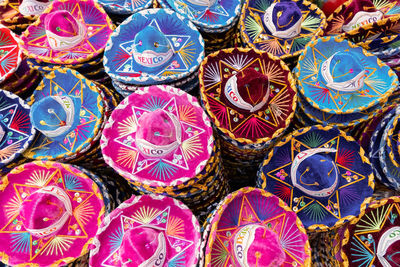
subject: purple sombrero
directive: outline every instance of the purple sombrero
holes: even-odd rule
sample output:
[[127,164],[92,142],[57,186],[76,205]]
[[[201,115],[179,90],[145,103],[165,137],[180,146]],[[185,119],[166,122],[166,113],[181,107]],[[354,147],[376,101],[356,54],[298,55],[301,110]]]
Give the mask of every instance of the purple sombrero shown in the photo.
[[163,186],[175,186],[188,181],[200,173],[208,161],[212,152],[214,141],[211,124],[205,113],[198,103],[196,98],[179,89],[164,85],[140,88],[136,92],[125,98],[113,112],[105,127],[101,140],[102,151],[105,162],[129,181],[140,183],[156,187]]
[[279,198],[261,189],[245,187],[227,196],[219,205],[207,225],[208,237],[203,241],[206,245],[204,261],[201,262],[205,266],[239,266],[243,267],[256,266],[310,266],[311,258],[311,252],[306,232],[300,220],[292,210]]
[[21,62],[22,58],[22,52],[19,47],[18,42],[19,39],[16,36],[12,31],[5,27],[0,24],[0,84],[4,81],[17,70]]
[[199,258],[201,237],[199,224],[190,210],[182,203],[169,197],[150,195],[135,196],[124,202],[105,219],[94,240],[94,247],[91,251],[90,266],[127,266],[131,267],[166,266],[196,266]]
[[92,0],[71,1],[65,0],[56,0],[52,4],[39,18],[35,23],[28,27],[21,37],[22,41],[21,48],[28,57],[48,63],[61,64],[74,64],[88,61],[100,54],[104,50],[107,41],[113,30],[113,26],[111,21],[101,6]]
[[77,258],[88,253],[88,247],[96,233],[104,216],[105,208],[101,192],[95,182],[82,172],[72,166],[49,161],[36,161],[15,167],[8,175],[2,177],[0,197],[3,208],[0,214],[0,255],[3,262],[10,265],[36,265],[40,266],[63,265],[73,261]]

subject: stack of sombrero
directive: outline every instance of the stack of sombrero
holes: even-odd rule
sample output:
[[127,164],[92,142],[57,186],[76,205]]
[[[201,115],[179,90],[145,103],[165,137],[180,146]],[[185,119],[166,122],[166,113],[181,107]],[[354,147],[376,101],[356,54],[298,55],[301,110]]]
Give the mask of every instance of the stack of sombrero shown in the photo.
[[353,219],[366,209],[367,204],[371,201],[374,188],[374,180],[371,166],[362,149],[353,138],[334,127],[318,125],[300,129],[290,134],[279,142],[268,155],[260,168],[258,180],[258,186],[277,196],[287,203],[289,207],[295,211],[310,234],[310,241],[312,245],[314,262],[323,264],[317,266],[330,266],[333,253],[333,243],[323,241],[335,234],[335,230]]
[[304,0],[287,1],[271,0],[261,0],[257,1],[247,0],[243,6],[240,21],[240,35],[245,45],[254,48],[271,53],[279,57],[294,66],[298,56],[302,51],[307,43],[314,38],[322,35],[324,29],[326,25],[326,18],[322,11],[315,5],[308,1]]
[[12,92],[24,98],[28,96],[37,85],[40,79],[39,73],[35,70],[33,70],[28,67],[18,43],[19,39],[11,30],[5,27],[0,24],[0,89]]
[[187,19],[176,13],[171,10],[161,9],[148,9],[137,12],[122,23],[113,33],[107,44],[106,50],[104,54],[104,64],[107,74],[112,78],[115,89],[124,96],[128,96],[138,88],[142,86],[161,84],[166,84],[183,90],[189,92],[198,86],[198,80],[197,76],[199,64],[204,59],[204,44],[203,39],[194,25]]
[[400,75],[400,56],[399,52],[400,46],[400,5],[399,1],[393,0],[384,1],[362,0],[351,0],[346,2],[336,9],[332,15],[327,19],[328,25],[325,34],[341,34],[343,37],[375,54],[399,75]]
[[101,146],[104,159],[109,166],[126,179],[140,194],[155,193],[173,197],[179,199],[191,208],[197,215],[202,216],[209,206],[223,197],[228,189],[227,182],[222,174],[219,149],[213,137],[210,121],[200,106],[196,98],[179,89],[164,85],[145,87],[141,88],[123,100],[113,112],[103,132],[101,140]]
[[48,9],[43,12],[37,21],[28,27],[21,37],[21,48],[28,58],[28,64],[33,68],[45,73],[50,72],[58,68],[63,67],[71,68],[76,70],[86,77],[94,81],[103,83],[109,80],[103,68],[103,52],[107,41],[114,27],[111,21],[101,6],[93,0],[84,0],[80,1],[72,0],[55,0]]
[[21,155],[31,144],[35,136],[36,132],[30,121],[29,115],[30,113],[30,106],[23,100],[16,95],[4,90],[0,90],[0,175],[4,175],[10,171],[13,168],[26,161]]
[[106,166],[104,162],[101,158],[101,153],[99,141],[103,128],[111,110],[117,105],[117,101],[110,91],[103,86],[98,86],[74,70],[65,68],[59,68],[45,75],[43,79],[29,100],[29,104],[32,105],[30,113],[31,122],[39,132],[36,136],[31,146],[24,152],[24,156],[31,159],[54,160],[65,162],[74,163],[93,169]]
[[220,49],[233,47],[236,36],[238,32],[238,22],[242,5],[242,1],[238,0],[227,1],[207,0],[181,0],[177,1],[171,0],[159,0],[160,5],[164,8],[172,9],[192,21],[201,33],[205,41],[207,54],[216,51]]
[[398,266],[400,259],[399,250],[400,252],[400,241],[399,237],[400,233],[400,197],[397,196],[372,202],[370,206],[357,217],[357,219],[348,224],[342,235],[337,237],[338,240],[340,237],[342,242],[338,242],[338,251],[337,255],[339,255],[343,265],[341,266],[358,266],[362,267],[373,266]]
[[249,187],[245,187],[229,195],[221,201],[205,226],[203,234],[201,266],[213,266],[217,267],[228,266],[311,266],[311,253],[307,235],[301,221],[291,209],[279,198],[263,190]]
[[225,170],[229,173],[228,177],[233,181],[248,183],[255,182],[255,173],[266,152],[275,139],[282,135],[292,120],[296,106],[296,91],[295,82],[286,64],[278,58],[268,53],[248,48],[232,48],[218,51],[209,55],[202,63],[199,76],[200,82],[200,89],[203,106],[210,117],[214,125],[221,143]]
[[369,141],[369,155],[373,168],[375,177],[386,186],[392,189],[399,190],[400,188],[400,157],[399,142],[398,138],[400,130],[399,128],[400,112],[400,108],[396,107],[382,116],[374,130],[373,134]]
[[20,265],[29,265],[48,266],[52,265],[63,266],[77,260],[87,265],[89,247],[104,217],[110,210],[109,199],[107,199],[107,192],[83,172],[70,165],[47,161],[36,161],[15,167],[11,172],[2,178],[0,189],[0,200],[3,207],[0,213],[0,258],[3,263],[13,266]]
[[386,104],[392,102],[393,92],[398,88],[398,78],[392,70],[378,58],[365,50],[340,37],[323,37],[309,43],[304,51],[300,56],[298,64],[294,71],[298,79],[299,93],[299,101],[298,110],[295,117],[300,127],[316,124],[332,124],[344,129],[348,129],[371,118]]
[[331,14],[327,20],[327,27],[324,34],[335,35],[339,34],[354,43],[370,51],[383,51],[388,49],[393,44],[400,41],[399,32],[400,34],[400,3],[396,0],[379,1],[373,0],[349,0],[340,6]]
[[24,30],[37,19],[42,12],[50,5],[52,0],[2,0],[0,3],[0,24],[1,24],[18,33],[22,32]]
[[95,237],[93,249],[91,249],[89,266],[186,266],[197,266],[200,256],[200,245],[201,239],[199,223],[190,210],[182,202],[168,197],[158,195],[145,195],[133,197],[122,204],[105,219]]

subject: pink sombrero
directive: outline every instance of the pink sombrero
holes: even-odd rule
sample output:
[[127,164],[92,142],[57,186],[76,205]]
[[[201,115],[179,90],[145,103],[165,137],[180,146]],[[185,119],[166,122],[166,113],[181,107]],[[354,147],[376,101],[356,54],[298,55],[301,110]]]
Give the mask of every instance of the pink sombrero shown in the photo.
[[43,266],[67,264],[88,253],[88,246],[92,241],[104,216],[105,210],[104,201],[101,192],[96,183],[81,171],[69,165],[48,161],[36,161],[16,167],[8,174],[2,178],[0,189],[0,201],[4,207],[0,213],[0,257],[2,262],[11,265],[34,265]]
[[182,203],[169,197],[150,195],[143,196],[135,196],[124,202],[105,219],[94,240],[94,247],[91,251],[90,258],[90,266],[127,266],[131,267],[168,266],[196,266],[199,258],[201,237],[200,234],[200,227],[196,219],[190,210]]
[[23,33],[21,46],[25,54],[29,57],[46,63],[63,64],[74,64],[89,61],[104,51],[107,41],[113,30],[113,26],[111,21],[101,6],[96,2],[92,0],[55,0],[52,5],[43,12],[37,21],[33,24]]
[[140,88],[128,97],[123,100],[113,112],[105,127],[101,140],[102,151],[105,162],[130,182],[147,185],[155,187],[180,185],[192,179],[200,173],[210,158],[214,144],[211,124],[207,116],[198,103],[196,98],[179,89],[168,86],[163,85]]

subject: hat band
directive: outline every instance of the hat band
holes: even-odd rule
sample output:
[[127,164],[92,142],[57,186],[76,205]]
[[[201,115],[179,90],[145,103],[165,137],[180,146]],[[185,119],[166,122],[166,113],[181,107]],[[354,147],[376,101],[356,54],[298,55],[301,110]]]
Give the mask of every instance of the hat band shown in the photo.
[[147,50],[141,53],[137,52],[133,52],[134,59],[137,63],[143,66],[148,67],[157,67],[163,65],[170,60],[173,55],[173,51],[170,48],[167,52],[163,53],[157,53],[151,50]]
[[156,250],[153,255],[148,259],[139,265],[138,267],[160,267],[164,266],[164,264],[166,257],[166,242],[164,234],[161,231],[158,236],[158,245]]
[[235,257],[241,267],[250,267],[248,263],[247,256],[248,251],[255,238],[255,230],[263,226],[258,225],[253,225],[247,225],[240,229],[235,236],[234,241],[234,249]]
[[380,10],[373,12],[369,12],[361,11],[355,14],[355,15],[352,19],[348,24],[342,26],[342,30],[346,32],[348,32],[368,24],[376,22],[382,19],[383,15],[383,14]]
[[50,96],[61,105],[66,114],[66,119],[65,126],[61,126],[54,130],[40,130],[42,133],[48,137],[57,137],[63,134],[69,130],[70,130],[71,126],[72,126],[75,113],[75,108],[73,102],[71,98],[67,96]]
[[332,89],[342,92],[354,92],[360,89],[364,86],[364,81],[366,76],[365,74],[365,70],[361,71],[358,75],[351,79],[347,81],[341,82],[334,82],[331,72],[330,66],[332,60],[336,53],[332,55],[332,56],[322,63],[321,68],[321,73],[326,82],[326,86]]
[[56,186],[47,186],[42,188],[35,192],[36,193],[40,193],[52,195],[58,199],[64,204],[66,211],[56,222],[49,226],[45,228],[39,229],[30,229],[26,228],[27,231],[32,234],[36,236],[43,237],[50,235],[56,232],[62,228],[69,217],[73,214],[72,211],[72,204],[71,204],[69,196],[65,193],[65,191],[60,188]]
[[377,251],[376,255],[377,255],[380,262],[384,267],[390,267],[392,266],[387,260],[385,257],[387,251],[390,246],[394,243],[398,241],[400,241],[400,226],[395,226],[397,227],[393,227],[388,230],[382,235],[380,239],[377,247]]
[[66,50],[76,46],[84,40],[86,35],[86,29],[84,25],[82,23],[75,19],[75,21],[77,24],[79,29],[77,35],[73,37],[66,37],[60,36],[48,30],[46,30],[47,39],[49,44],[52,49],[57,50]]
[[301,32],[301,27],[302,19],[300,19],[294,24],[292,26],[285,30],[278,30],[273,22],[273,13],[275,6],[278,3],[274,3],[268,7],[265,12],[263,17],[263,21],[265,25],[271,33],[273,36],[286,39],[295,37],[296,36]]
[[[327,188],[317,191],[310,190],[305,188],[301,185],[297,183],[297,178],[296,176],[297,170],[301,163],[302,162],[307,158],[318,153],[328,152],[328,153],[332,152],[336,152],[338,150],[331,148],[316,148],[312,149],[309,149],[301,152],[297,154],[292,163],[291,170],[291,180],[293,185],[300,190],[305,193],[312,196],[317,197],[326,197],[331,195],[336,187],[337,186],[339,177],[336,168],[334,168],[335,170],[335,180],[333,184],[328,188]],[[317,166],[314,167],[317,168]]]
[[46,3],[41,2],[34,0],[23,0],[21,5],[19,7],[19,11],[22,15],[27,16],[34,15],[38,15],[42,14],[45,9],[49,6],[52,0],[51,0]]
[[270,82],[268,81],[267,87],[268,89],[261,102],[254,106],[244,100],[240,95],[238,91],[237,82],[237,78],[235,74],[234,76],[230,77],[226,83],[224,90],[225,97],[235,106],[239,108],[253,112],[257,111],[260,109],[267,103],[269,95]]
[[181,143],[181,128],[180,124],[178,120],[174,115],[169,113],[169,112],[164,111],[169,117],[171,120],[175,129],[175,141],[168,145],[155,145],[151,143],[144,139],[138,138],[136,140],[136,144],[139,150],[145,155],[151,157],[155,157],[160,158],[164,157],[176,149]]
[[195,5],[201,6],[205,6],[209,7],[215,4],[216,0],[185,0],[188,2]]

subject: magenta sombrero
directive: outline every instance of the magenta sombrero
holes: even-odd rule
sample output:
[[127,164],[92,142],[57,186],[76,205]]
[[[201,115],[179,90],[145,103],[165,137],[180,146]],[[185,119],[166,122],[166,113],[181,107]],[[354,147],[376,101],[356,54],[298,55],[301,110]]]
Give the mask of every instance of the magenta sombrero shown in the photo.
[[26,55],[31,58],[48,63],[61,64],[74,64],[88,61],[100,54],[104,50],[107,41],[113,30],[113,26],[111,21],[101,6],[92,0],[70,1],[72,0],[55,0],[49,8],[44,11],[36,22],[27,28],[21,37],[22,41],[21,47]]
[[5,27],[0,24],[0,84],[4,81],[17,70],[21,62],[22,58],[22,52],[19,47],[18,43],[18,39],[12,31]]
[[214,144],[211,124],[207,116],[199,104],[196,98],[179,89],[163,85],[140,88],[128,97],[123,100],[113,112],[105,127],[101,140],[102,151],[105,162],[129,181],[140,183],[156,187],[165,186],[173,186],[185,183],[200,173],[209,160]]
[[207,227],[210,232],[203,242],[205,243],[205,258],[201,263],[205,266],[221,267],[230,266],[239,266],[243,267],[256,266],[311,266],[311,252],[306,232],[300,220],[292,210],[279,198],[261,189],[245,187],[227,196],[218,206]]
[[0,189],[0,198],[3,208],[0,213],[0,255],[3,262],[10,265],[36,265],[40,266],[63,265],[73,261],[77,258],[88,253],[88,247],[96,233],[104,216],[105,208],[103,198],[100,190],[95,183],[85,174],[72,166],[48,161],[36,161],[15,167],[9,174],[2,178]]
[[365,267],[369,266],[384,267],[398,266],[400,261],[400,197],[396,196],[373,202],[366,211],[361,214],[358,218],[350,223],[346,228],[344,232],[344,236],[341,249],[341,254],[343,266],[354,266]]
[[242,144],[263,144],[268,143],[274,138],[280,135],[287,127],[293,117],[296,106],[296,89],[295,82],[288,67],[278,58],[268,53],[252,49],[233,48],[221,50],[210,55],[201,63],[199,76],[201,97],[207,112],[218,129],[228,137]]
[[196,266],[200,253],[200,244],[201,240],[199,223],[190,210],[182,203],[169,197],[150,195],[143,196],[135,196],[124,202],[105,219],[94,240],[94,247],[91,251],[90,266],[128,266],[132,267],[165,266]]

